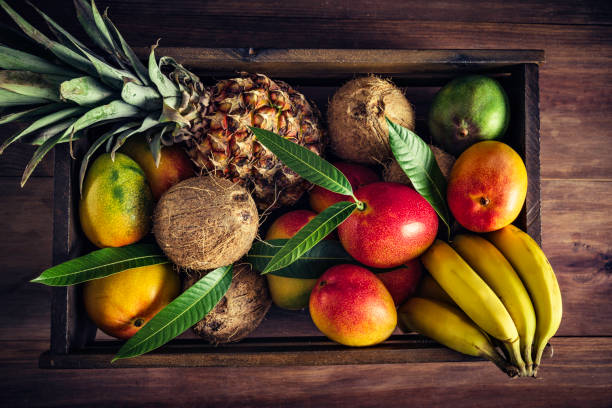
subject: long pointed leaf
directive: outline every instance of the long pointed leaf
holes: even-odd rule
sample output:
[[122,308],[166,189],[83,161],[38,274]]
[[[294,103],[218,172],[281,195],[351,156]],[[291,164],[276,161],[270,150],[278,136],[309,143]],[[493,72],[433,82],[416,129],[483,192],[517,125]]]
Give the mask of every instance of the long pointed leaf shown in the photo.
[[28,0],[28,4],[38,13],[45,19],[49,28],[59,42],[79,55],[81,53],[79,49],[75,44],[79,47],[94,55],[98,58],[101,58],[96,55],[87,47],[76,38],[66,31],[58,24],[48,16],[30,2]]
[[135,244],[127,246],[114,248],[106,248],[94,251],[86,255],[68,261],[45,270],[40,276],[30,281],[51,286],[66,286],[78,284],[90,280],[102,278],[128,269],[151,265],[170,263],[158,246],[151,244]]
[[[108,31],[106,25],[102,22],[103,18],[100,14],[97,8],[93,2],[89,4],[83,0],[75,0],[74,3],[77,14],[77,18],[88,35],[95,44],[112,56],[119,66],[126,70],[126,63],[123,61],[128,59],[123,54]],[[101,60],[103,58],[96,57]]]
[[94,0],[91,0],[91,9],[94,22],[100,34],[100,38],[105,45],[102,48],[106,50],[109,54],[114,55],[117,51],[116,45],[113,38],[106,25],[103,18],[95,4]]
[[45,141],[35,152],[27,166],[22,177],[21,186],[23,187],[36,167],[42,159],[56,144],[69,141],[74,139],[74,134],[94,124],[101,122],[106,122],[117,119],[129,117],[135,117],[140,116],[140,111],[134,107],[121,101],[114,101],[109,104],[97,107],[89,111],[78,119],[67,129],[62,133],[53,136]]
[[[345,251],[340,242],[331,240],[322,240],[313,247],[298,258],[295,262],[288,266],[268,273],[269,274],[293,278],[310,279],[315,279],[321,276],[326,270],[335,265],[346,263],[355,262],[355,260]],[[264,270],[267,264],[282,247],[289,241],[285,239],[277,239],[279,240],[261,241],[255,242],[247,255],[246,260],[251,263],[256,270],[260,271]]]
[[157,132],[155,134],[151,139],[149,143],[149,147],[154,159],[156,167],[159,167],[160,162],[161,158],[161,151],[162,139],[165,132],[172,129],[173,125],[169,125],[162,128]]
[[342,172],[313,152],[274,133],[266,130],[254,127],[249,127],[256,137],[259,142],[278,157],[283,163],[302,177],[310,182],[333,192],[345,195],[353,196],[352,188],[348,180]]
[[438,166],[433,153],[429,147],[423,140],[410,130],[394,123],[387,118],[389,130],[389,140],[392,151],[398,163],[410,180],[416,191],[424,197],[432,206],[447,228],[447,237],[450,238],[450,219],[445,197],[446,193],[446,180]]
[[50,63],[46,60],[37,56],[7,47],[0,45],[0,68],[11,70],[22,70],[44,74],[51,74],[67,76],[76,76],[81,75],[67,68],[58,66]]
[[123,51],[132,66],[132,67],[139,78],[144,85],[149,86],[150,83],[147,70],[143,64],[132,49],[125,40],[119,31],[107,16],[104,16],[106,23],[111,29],[113,33],[117,39],[120,43]]
[[[59,133],[47,139],[42,145],[40,145],[34,153],[31,159],[27,165],[22,176],[21,183],[21,187],[23,187],[29,178],[36,167],[39,163],[50,150],[59,142],[62,137],[63,133]],[[74,126],[73,124],[67,131]]]
[[[178,89],[160,70],[158,64],[156,60],[154,51],[157,45],[151,46],[151,51],[149,57],[148,68],[149,78],[155,85],[160,94],[165,98],[170,97],[179,97],[180,93]],[[172,106],[172,107],[176,109],[176,106]]]
[[83,0],[75,0],[74,3],[78,19],[81,25],[91,40],[98,46],[106,51],[110,53],[110,49],[107,48],[106,42],[97,28],[95,22],[90,4]]
[[0,107],[7,107],[29,105],[47,103],[50,101],[46,98],[23,95],[0,88]]
[[[143,116],[143,112],[131,105],[119,100],[115,100],[105,105],[99,106],[90,110],[82,116],[75,122],[73,132],[76,132],[91,126],[99,122],[105,122],[117,119],[133,117],[139,117]],[[66,141],[70,140],[70,132],[66,131],[61,141]]]
[[85,76],[66,81],[60,84],[60,96],[65,100],[71,101],[80,105],[96,105],[101,103],[108,99],[113,95],[113,91],[112,91],[103,85],[94,78],[89,76]]
[[59,84],[66,78],[24,71],[2,70],[0,73],[0,88],[22,95],[45,99],[57,102],[61,100],[59,94]]
[[104,62],[101,57],[99,57],[89,50],[83,44],[57,24],[48,16],[36,7],[32,6],[42,17],[67,39],[71,42],[76,49],[91,62],[101,80],[108,85],[118,89],[122,87],[124,77],[138,81],[140,81],[127,71],[122,71],[115,68]]
[[88,60],[71,49],[57,42],[53,41],[47,37],[38,30],[32,26],[11,8],[6,3],[4,0],[0,0],[0,5],[9,15],[22,30],[26,35],[49,50],[61,60],[71,66],[75,68],[93,75],[97,75],[97,72],[93,66]]
[[6,139],[0,147],[0,155],[11,144],[23,137],[45,127],[60,121],[64,119],[76,116],[84,112],[86,109],[79,107],[71,107],[66,109],[50,114],[35,121],[26,128],[25,129]]
[[79,174],[79,190],[81,196],[82,194],[82,187],[89,161],[98,148],[103,145],[106,141],[114,135],[129,130],[138,126],[138,122],[130,122],[130,123],[118,126],[106,133],[96,139],[92,144],[85,155],[82,160],[80,169]]
[[118,137],[112,150],[111,151],[111,156],[113,160],[116,152],[125,142],[128,138],[137,133],[140,133],[149,130],[160,123],[155,119],[155,114],[151,114],[144,118],[139,128],[132,130],[128,132],[125,132]]
[[53,104],[48,104],[40,107],[32,108],[23,111],[11,113],[0,117],[0,125],[23,119],[26,119],[34,117],[43,116],[60,110],[66,107],[66,105],[61,103],[57,103]]
[[[33,145],[41,145],[50,138],[59,133],[64,131],[68,128],[73,125],[76,120],[75,118],[69,118],[69,119],[58,122],[43,129],[28,135],[23,136],[20,140],[21,142]],[[74,140],[80,135],[77,134]]]
[[225,294],[231,285],[232,277],[232,265],[218,268],[207,274],[158,313],[130,339],[124,344],[113,359],[112,362],[120,359],[138,356],[160,347],[188,329],[208,314]]
[[342,201],[331,206],[320,213],[301,229],[276,253],[263,270],[262,274],[278,270],[290,265],[324,238],[349,217],[358,206],[355,202]]

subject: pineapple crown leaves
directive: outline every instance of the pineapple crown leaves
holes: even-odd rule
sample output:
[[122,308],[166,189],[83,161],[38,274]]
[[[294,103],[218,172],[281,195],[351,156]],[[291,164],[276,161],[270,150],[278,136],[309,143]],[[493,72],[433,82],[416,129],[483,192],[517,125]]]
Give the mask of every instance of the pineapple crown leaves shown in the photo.
[[[32,42],[42,46],[55,57],[54,61],[0,44],[0,125],[16,121],[26,122],[27,126],[4,141],[0,148],[0,154],[11,144],[18,141],[34,144],[38,146],[22,177],[22,187],[45,154],[59,143],[71,142],[84,136],[87,128],[115,122],[115,127],[92,143],[85,157],[90,158],[102,144],[113,155],[134,134],[145,132],[148,138],[151,152],[158,164],[163,133],[176,132],[187,125],[197,112],[195,105],[204,91],[199,79],[171,58],[163,57],[157,60],[155,54],[156,44],[152,46],[147,65],[141,62],[106,13],[100,13],[94,1],[74,0],[77,18],[91,41],[109,57],[109,62],[66,31],[42,11],[32,5],[45,21],[56,40],[50,38],[31,25],[12,9],[4,0],[0,0],[0,6]],[[82,179],[89,160],[85,160],[81,170]]]

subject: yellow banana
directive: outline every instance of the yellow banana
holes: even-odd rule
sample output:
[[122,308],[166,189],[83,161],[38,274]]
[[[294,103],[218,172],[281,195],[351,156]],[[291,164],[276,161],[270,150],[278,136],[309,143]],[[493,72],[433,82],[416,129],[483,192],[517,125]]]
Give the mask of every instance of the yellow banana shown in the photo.
[[447,244],[440,240],[436,240],[434,244],[422,255],[421,259],[425,267],[442,288],[453,300],[483,331],[506,344],[521,373],[525,373],[525,367],[521,356],[519,336],[515,325],[510,315],[497,295],[475,271]]
[[457,306],[452,299],[440,286],[432,277],[429,273],[424,273],[418,288],[416,292],[416,296],[424,298],[437,300],[448,303],[452,305]]
[[505,361],[490,342],[487,336],[458,308],[450,304],[436,300],[417,297],[413,297],[398,309],[398,320],[400,327],[403,331],[416,331],[454,350],[465,354],[488,359],[494,363],[503,371],[510,376],[515,376],[519,373],[517,369]]
[[536,326],[536,318],[534,308],[528,293],[516,272],[501,252],[492,244],[482,237],[472,234],[456,235],[451,245],[497,295],[505,306],[516,326],[520,339],[521,354],[526,366],[527,373],[531,374],[533,362],[531,352]]
[[562,315],[562,299],[558,283],[554,272],[544,253],[535,241],[530,236],[512,224],[497,231],[487,234],[486,237],[499,249],[512,265],[527,289],[533,303],[536,314],[536,328],[534,342],[535,355],[533,375],[536,376],[543,352],[549,340],[556,332],[560,326]]

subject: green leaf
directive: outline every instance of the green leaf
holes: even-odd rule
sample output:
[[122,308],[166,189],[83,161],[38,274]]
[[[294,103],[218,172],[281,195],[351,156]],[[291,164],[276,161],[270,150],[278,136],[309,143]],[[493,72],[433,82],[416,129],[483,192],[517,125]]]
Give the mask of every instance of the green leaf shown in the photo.
[[49,50],[61,60],[71,66],[92,75],[96,75],[96,71],[93,66],[88,60],[71,49],[57,42],[51,40],[31,25],[20,16],[11,8],[6,3],[4,0],[0,0],[0,5],[9,15],[22,30],[26,35]]
[[35,152],[32,158],[26,167],[21,180],[21,186],[23,187],[31,175],[35,168],[44,157],[57,143],[68,142],[75,139],[75,133],[101,122],[107,122],[123,118],[141,116],[141,112],[137,108],[122,101],[117,100],[105,105],[99,106],[90,110],[80,117],[68,128],[64,132],[53,136],[46,140]]
[[215,270],[207,274],[158,313],[130,339],[124,344],[113,359],[112,362],[120,359],[138,356],[158,348],[176,337],[205,317],[215,306],[228,290],[232,280],[232,265],[216,268]]
[[121,45],[123,51],[126,57],[129,61],[134,71],[140,79],[144,85],[148,86],[150,83],[147,70],[130,46],[127,43],[119,31],[107,16],[105,14],[104,18],[107,24],[111,29],[114,35]]
[[0,154],[2,154],[7,147],[14,142],[29,134],[31,134],[45,127],[56,123],[64,119],[73,117],[79,115],[85,111],[85,109],[81,107],[71,107],[57,112],[52,113],[37,120],[30,124],[28,127],[8,138],[0,146]]
[[60,95],[62,99],[74,102],[79,105],[96,105],[102,103],[113,95],[113,92],[94,78],[89,76],[82,76],[68,81],[62,82],[60,86]]
[[164,101],[161,115],[159,117],[158,121],[162,123],[167,122],[174,122],[182,127],[190,125],[190,121],[186,118],[181,115],[181,113],[166,102],[170,99],[174,98],[165,98]]
[[328,162],[313,152],[274,133],[266,130],[254,127],[249,127],[251,131],[255,134],[259,143],[276,155],[285,165],[305,179],[312,183],[331,191],[344,195],[353,196],[352,188],[347,178],[341,172]]
[[[61,132],[63,132],[71,126],[77,120],[73,118],[69,118],[69,119],[58,122],[45,128],[20,138],[20,141],[27,144],[36,145],[42,145],[45,141]],[[77,134],[73,140],[77,140],[77,137],[81,134]]]
[[331,206],[320,213],[301,229],[276,253],[263,270],[262,275],[289,266],[324,238],[349,217],[357,207],[357,203],[353,202],[342,201]]
[[[50,150],[58,144],[62,137],[63,133],[58,133],[43,142],[37,149],[34,153],[31,159],[28,163],[23,173],[20,185],[23,187],[33,172],[36,167],[39,163]],[[66,132],[73,128],[74,124],[66,130]]]
[[69,141],[71,137],[71,132],[76,132],[89,127],[100,122],[106,122],[122,118],[137,117],[142,117],[144,113],[137,108],[120,100],[115,100],[105,105],[99,106],[90,110],[82,116],[75,122],[74,127],[70,132],[67,130],[63,136],[62,141]]
[[50,63],[44,59],[34,55],[0,45],[0,68],[11,70],[20,70],[44,74],[50,74],[68,76],[66,77],[81,75],[67,68],[58,66]]
[[34,117],[43,117],[48,114],[58,111],[66,107],[66,105],[62,103],[53,103],[51,104],[47,104],[43,106],[28,109],[23,111],[11,113],[0,117],[0,125],[23,119],[26,119]]
[[44,284],[50,286],[66,286],[78,284],[90,280],[102,278],[128,269],[151,265],[170,263],[162,252],[156,245],[140,243],[122,247],[100,249],[83,256],[68,261],[45,270],[39,277],[35,278],[31,282]]
[[[180,92],[176,87],[160,70],[156,60],[154,52],[157,45],[151,46],[151,51],[149,57],[148,68],[149,76],[150,80],[154,83],[162,97],[166,98],[169,97],[180,97]],[[176,105],[171,107],[176,109]]]
[[0,88],[0,107],[8,107],[48,103],[49,101],[47,98],[23,95]]
[[415,189],[420,194],[430,203],[447,228],[447,237],[450,238],[450,218],[445,198],[446,190],[446,180],[438,166],[433,153],[429,147],[423,140],[410,130],[394,123],[387,118],[389,130],[389,140],[392,151],[398,163],[402,169],[409,178]]
[[149,143],[149,147],[154,159],[156,168],[159,167],[160,162],[161,158],[161,147],[162,149],[161,142],[162,138],[165,132],[172,129],[173,125],[168,125],[158,130],[155,134],[151,139]]
[[155,118],[156,114],[150,114],[146,117],[145,117],[140,126],[136,129],[122,133],[121,135],[117,137],[115,144],[113,148],[110,153],[113,160],[117,151],[125,142],[128,138],[137,133],[145,132],[150,129],[159,124],[159,123]]
[[52,75],[22,71],[2,70],[0,73],[0,88],[22,95],[39,98],[43,98],[49,101],[59,102],[61,100],[59,94],[59,85],[65,78]]
[[60,26],[44,13],[36,7],[32,6],[49,24],[69,41],[71,42],[75,49],[89,60],[100,78],[104,83],[116,89],[120,89],[123,85],[123,78],[129,78],[138,81],[140,81],[127,71],[119,70],[104,62],[101,57],[98,57],[79,41]]
[[85,155],[82,160],[80,169],[79,174],[79,192],[82,197],[82,187],[88,164],[91,158],[96,151],[101,146],[110,138],[114,135],[117,134],[128,131],[139,126],[139,123],[135,122],[131,122],[126,124],[120,125],[109,131],[104,134],[96,139],[92,144]]
[[79,48],[83,49],[100,59],[100,57],[96,55],[86,46],[82,43],[76,38],[66,31],[53,20],[30,2],[28,0],[28,4],[40,15],[44,18],[47,23],[48,27],[55,36],[59,42],[79,55],[81,52]]
[[74,2],[77,18],[85,31],[91,40],[97,45],[101,48],[110,53],[110,49],[107,48],[106,42],[102,35],[98,29],[95,22],[92,10],[91,5],[84,0],[78,0]]
[[115,55],[117,49],[114,40],[105,23],[103,18],[93,0],[91,0],[91,8],[93,19],[100,35],[98,40],[101,40],[99,45],[107,52],[112,55]]
[[[288,266],[269,273],[269,274],[293,278],[312,279],[318,278],[329,268],[338,264],[355,262],[355,260],[345,251],[340,242],[331,240],[322,240],[309,250],[293,263]],[[266,241],[258,241],[254,243],[247,255],[247,261],[251,263],[256,270],[260,271],[264,270],[267,264],[288,240],[284,239]]]
[[159,110],[162,106],[162,99],[158,92],[154,88],[146,86],[142,86],[132,82],[128,82],[124,84],[121,93],[121,98],[127,103],[148,111]]

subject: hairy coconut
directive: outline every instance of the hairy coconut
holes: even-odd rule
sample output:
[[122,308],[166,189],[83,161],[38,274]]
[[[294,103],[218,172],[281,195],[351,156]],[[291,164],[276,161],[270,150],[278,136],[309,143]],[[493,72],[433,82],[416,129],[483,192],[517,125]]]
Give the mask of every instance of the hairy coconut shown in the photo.
[[[232,282],[227,292],[208,315],[193,327],[194,332],[213,344],[235,342],[240,340],[247,336],[259,326],[271,305],[271,300],[265,278],[252,269],[251,264],[234,264]],[[184,290],[196,283],[203,275],[197,272],[189,274],[183,281]]]
[[402,126],[414,130],[415,119],[414,110],[400,89],[389,81],[373,76],[354,79],[343,85],[333,96],[328,109],[328,123],[330,138],[330,145],[334,153],[342,159],[362,163],[381,163],[392,157],[388,139],[388,127],[385,117]]
[[[412,186],[411,182],[399,165],[394,159],[386,167],[383,173],[383,179],[388,182],[395,182]],[[451,169],[455,161],[455,157],[435,146],[429,145],[433,153],[437,163],[442,173],[447,180],[450,174]]]
[[197,270],[207,270],[230,264],[238,260],[248,252],[257,233],[259,219],[255,203],[250,194],[242,187],[228,180],[212,176],[204,176],[187,179],[175,185],[162,195],[154,211],[153,230],[157,242],[169,259],[180,267]]

